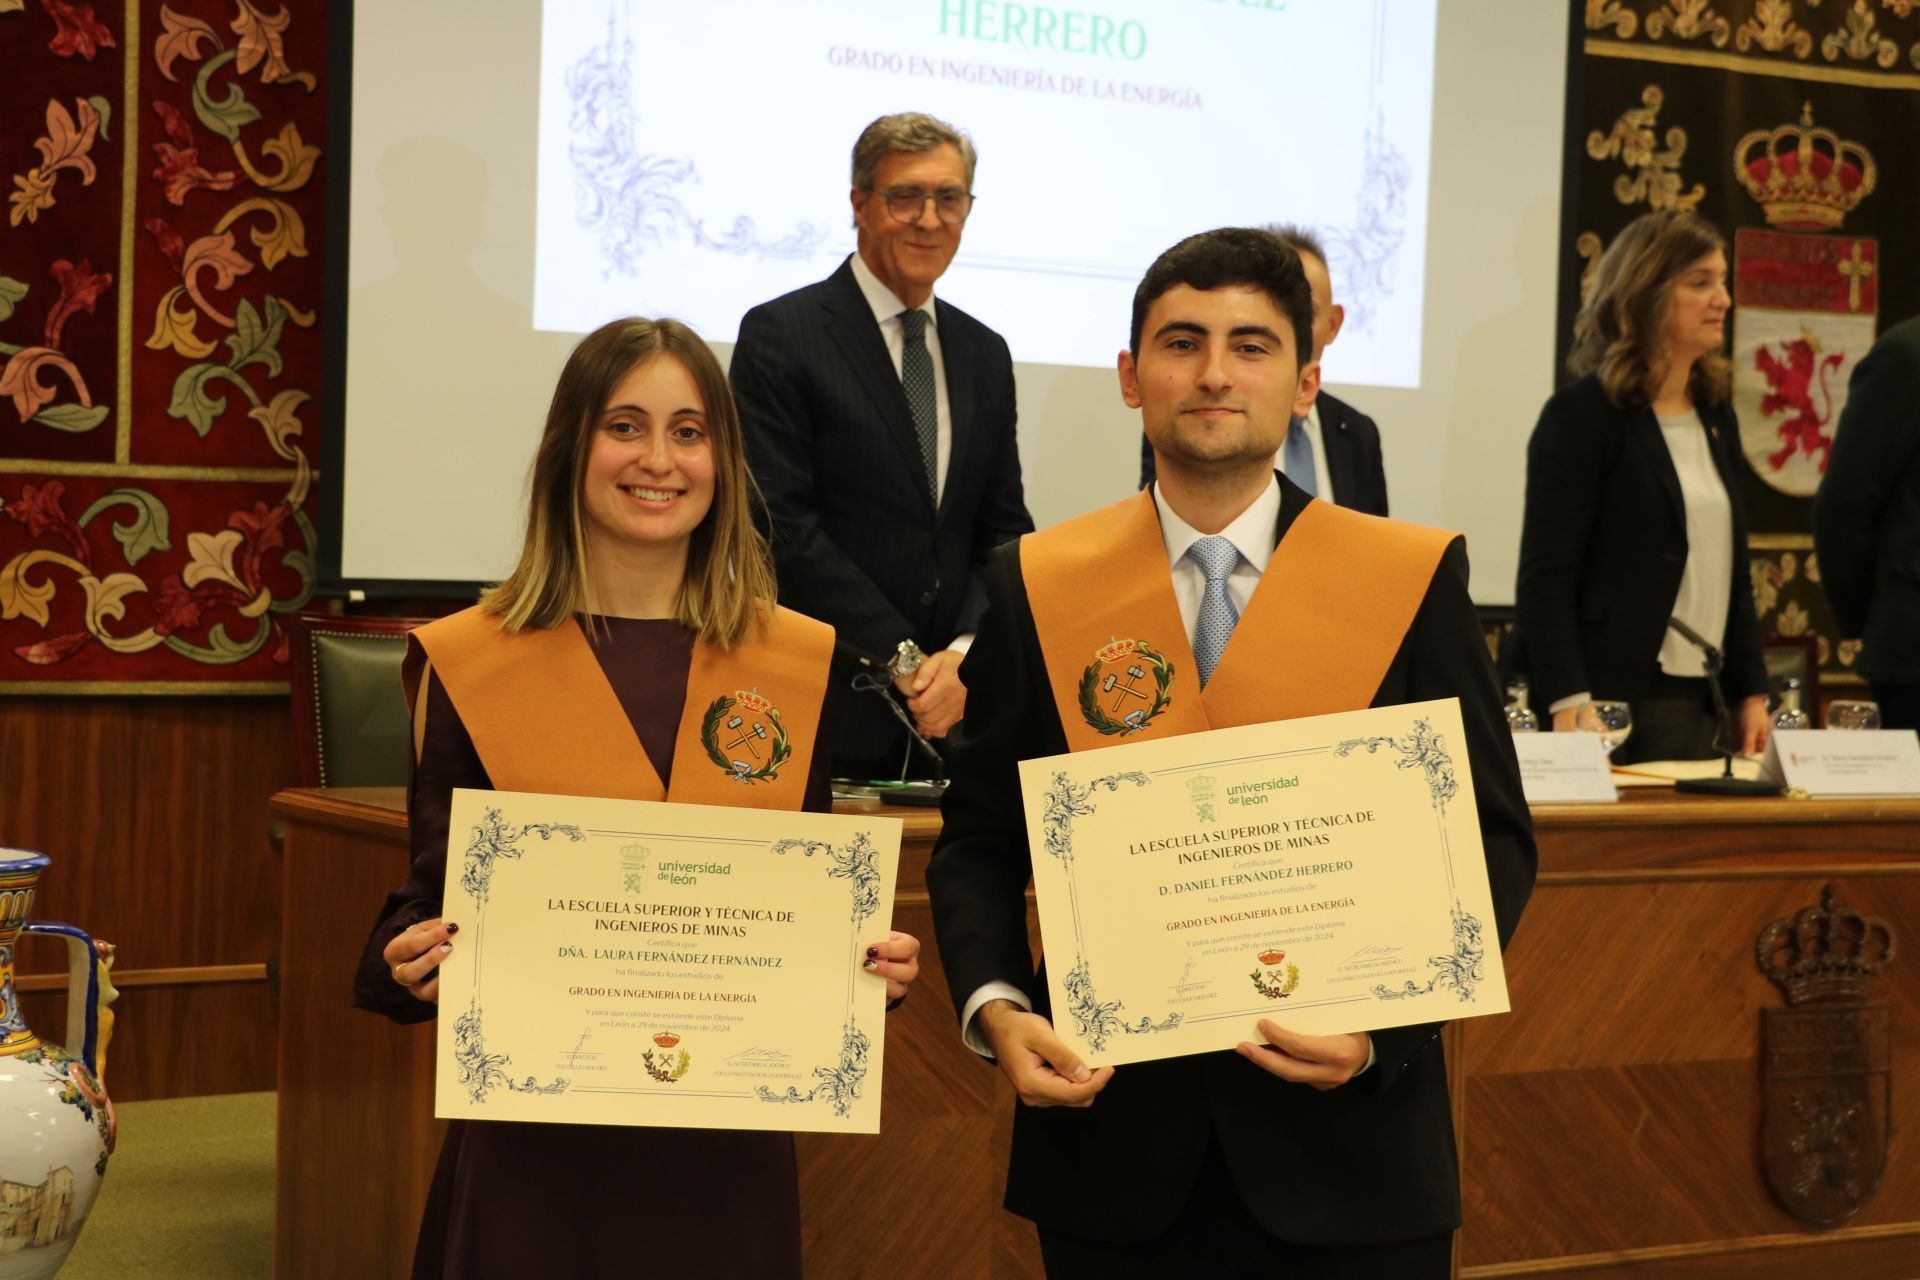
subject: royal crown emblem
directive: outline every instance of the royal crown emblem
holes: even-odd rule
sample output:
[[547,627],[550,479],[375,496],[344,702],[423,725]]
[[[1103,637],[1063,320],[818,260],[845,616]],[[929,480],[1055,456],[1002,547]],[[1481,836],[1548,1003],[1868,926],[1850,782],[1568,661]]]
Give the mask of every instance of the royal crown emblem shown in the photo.
[[[1254,988],[1271,1001],[1288,998],[1300,984],[1300,971],[1297,964],[1287,962],[1285,950],[1270,948],[1257,955],[1259,966],[1249,974]],[[1284,963],[1284,971],[1280,968]]]
[[1761,205],[1767,223],[1784,229],[1825,231],[1840,227],[1846,215],[1877,186],[1877,167],[1870,153],[1861,145],[1841,139],[1833,130],[1814,126],[1810,103],[1804,104],[1799,123],[1755,130],[1741,138],[1733,153],[1733,171],[1755,201]]
[[791,744],[777,708],[755,689],[720,695],[710,704],[702,719],[700,739],[709,759],[731,777],[747,785],[776,778],[781,767],[791,757]]
[[1085,668],[1079,688],[1079,707],[1088,724],[1104,735],[1126,736],[1142,729],[1171,704],[1169,690],[1174,674],[1174,666],[1165,656],[1137,639],[1115,640],[1097,651],[1094,662]]
[[1827,885],[1819,906],[1806,908],[1790,918],[1772,921],[1757,939],[1757,960],[1762,971],[1780,987],[1790,1006],[1823,1003],[1858,1003],[1865,998],[1866,988],[1894,956],[1896,948],[1891,929],[1884,919],[1865,915],[1849,905],[1836,901],[1832,885]]
[[691,1056],[687,1050],[681,1048],[677,1056],[673,1051],[681,1042],[681,1037],[671,1032],[654,1034],[651,1038],[660,1051],[650,1049],[643,1052],[643,1067],[651,1078],[660,1083],[674,1083],[686,1075],[691,1066]]

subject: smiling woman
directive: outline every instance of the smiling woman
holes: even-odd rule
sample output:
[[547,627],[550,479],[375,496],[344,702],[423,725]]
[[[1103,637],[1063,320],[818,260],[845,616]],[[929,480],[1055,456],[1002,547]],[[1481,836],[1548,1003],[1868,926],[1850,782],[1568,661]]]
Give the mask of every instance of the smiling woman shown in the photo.
[[[463,788],[822,811],[829,807],[824,704],[833,631],[775,604],[770,553],[751,516],[756,490],[746,469],[738,414],[719,364],[699,337],[678,322],[625,319],[601,327],[572,351],[554,391],[534,464],[525,537],[516,569],[475,607],[412,632],[404,671],[416,750],[408,803],[411,873],[390,896],[365,946],[354,986],[354,1004],[407,1024],[437,1016],[440,965],[457,944],[460,922],[441,918],[453,790]],[[415,1254],[415,1277],[491,1274],[623,1275],[633,1232],[729,1238],[743,1275],[799,1276],[798,1190],[788,1134],[455,1121],[450,1123]],[[790,750],[764,767],[735,774],[702,743],[703,721],[748,688]],[[896,997],[917,974],[918,941],[898,932],[873,938],[857,981],[883,980]],[[636,1202],[616,1170],[674,1168],[676,1183]]]

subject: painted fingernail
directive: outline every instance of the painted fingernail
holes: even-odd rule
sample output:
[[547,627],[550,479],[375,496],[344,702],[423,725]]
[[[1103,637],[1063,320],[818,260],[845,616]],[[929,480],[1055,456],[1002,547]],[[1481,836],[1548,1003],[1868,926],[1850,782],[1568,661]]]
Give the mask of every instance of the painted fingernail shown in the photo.
[[868,958],[877,958],[879,953],[877,945],[866,949],[866,954]]
[[450,953],[451,949],[451,942],[444,942],[440,945],[439,950],[444,953]]
[[877,960],[869,959],[863,962],[863,968],[869,971],[873,971],[877,970]]
[[452,922],[448,922],[445,927],[448,935],[456,934],[459,930],[460,926],[456,923]]

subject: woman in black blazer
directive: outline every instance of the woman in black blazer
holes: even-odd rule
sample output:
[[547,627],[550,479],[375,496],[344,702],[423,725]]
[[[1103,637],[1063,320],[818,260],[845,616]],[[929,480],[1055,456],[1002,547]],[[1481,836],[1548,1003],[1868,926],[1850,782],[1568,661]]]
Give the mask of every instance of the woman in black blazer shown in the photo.
[[1666,209],[1631,222],[1603,256],[1576,326],[1569,368],[1578,379],[1547,401],[1530,441],[1515,626],[1531,672],[1535,705],[1551,712],[1554,730],[1574,729],[1583,707],[1594,699],[1629,702],[1635,729],[1615,760],[1710,758],[1729,740],[1714,710],[1700,650],[1668,624],[1676,616],[1724,653],[1721,686],[1733,718],[1731,744],[1749,755],[1762,750],[1769,730],[1764,664],[1748,576],[1735,415],[1728,401],[1729,366],[1721,351],[1729,301],[1725,241],[1713,227],[1690,212]]

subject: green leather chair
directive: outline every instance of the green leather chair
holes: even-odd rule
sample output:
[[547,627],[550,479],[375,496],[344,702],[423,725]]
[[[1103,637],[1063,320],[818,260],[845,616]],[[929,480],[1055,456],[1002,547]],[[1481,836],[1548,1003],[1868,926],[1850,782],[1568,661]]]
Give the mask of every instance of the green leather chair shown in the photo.
[[292,706],[298,785],[305,786],[350,787],[404,786],[408,776],[411,730],[400,677],[407,632],[429,619],[299,614],[291,618]]

